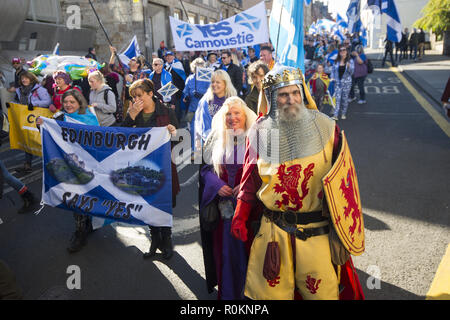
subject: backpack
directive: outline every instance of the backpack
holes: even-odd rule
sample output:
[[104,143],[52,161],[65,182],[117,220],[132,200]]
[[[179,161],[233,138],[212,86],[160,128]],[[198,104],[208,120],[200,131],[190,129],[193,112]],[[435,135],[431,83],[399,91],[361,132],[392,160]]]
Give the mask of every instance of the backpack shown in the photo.
[[373,65],[370,59],[367,59],[367,69],[369,74],[372,73],[373,73],[373,69],[374,69]]
[[[116,110],[113,114],[116,119],[117,124],[118,123],[121,123],[123,120],[123,105],[121,100],[114,94],[116,103]],[[110,91],[114,93],[111,89],[107,89],[105,90],[104,91],[104,100],[107,105],[108,103],[108,92]]]

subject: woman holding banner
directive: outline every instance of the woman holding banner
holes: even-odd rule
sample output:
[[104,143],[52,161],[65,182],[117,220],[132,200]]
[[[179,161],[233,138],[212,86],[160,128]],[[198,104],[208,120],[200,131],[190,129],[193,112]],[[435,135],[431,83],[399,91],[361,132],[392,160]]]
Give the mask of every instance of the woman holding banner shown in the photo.
[[[20,76],[20,80],[19,81],[20,87],[16,89],[16,98],[17,102],[24,105],[28,105],[28,109],[31,110],[36,107],[48,108],[52,101],[50,96],[45,88],[40,85],[37,77],[33,74],[27,71],[23,71]],[[32,170],[32,162],[33,154],[25,152],[25,161],[24,166],[21,171],[25,173],[30,173]]]
[[[63,94],[61,99],[63,108],[63,112],[56,112],[53,118],[57,120],[80,123],[88,125],[99,125],[98,121],[94,113],[89,110],[87,102],[81,92],[73,89],[67,91]],[[75,231],[70,240],[69,246],[67,249],[70,253],[74,253],[80,251],[87,241],[87,236],[92,230],[92,217],[86,214],[74,213],[75,225]],[[42,125],[43,121],[40,117],[36,122],[38,126]]]
[[[167,127],[170,134],[174,135],[178,126],[178,122],[174,110],[165,106],[156,98],[154,90],[154,85],[152,81],[148,79],[141,79],[134,82],[130,87],[130,95],[133,99],[133,103],[131,104],[127,115],[122,124],[123,127]],[[164,259],[170,259],[173,254],[172,234],[171,227],[165,227],[149,226],[151,235],[151,244],[149,252],[144,254],[144,258],[149,258],[155,256],[157,248],[161,250]],[[176,196],[180,190],[176,167],[172,161],[172,207],[176,207]]]

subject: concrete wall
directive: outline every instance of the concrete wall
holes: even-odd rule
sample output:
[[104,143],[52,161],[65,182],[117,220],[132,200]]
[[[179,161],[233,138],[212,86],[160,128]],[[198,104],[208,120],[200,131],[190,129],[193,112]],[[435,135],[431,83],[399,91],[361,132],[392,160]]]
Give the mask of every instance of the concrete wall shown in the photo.
[[0,41],[13,41],[21,27],[22,24],[26,17],[30,3],[30,0],[2,0],[0,3]]

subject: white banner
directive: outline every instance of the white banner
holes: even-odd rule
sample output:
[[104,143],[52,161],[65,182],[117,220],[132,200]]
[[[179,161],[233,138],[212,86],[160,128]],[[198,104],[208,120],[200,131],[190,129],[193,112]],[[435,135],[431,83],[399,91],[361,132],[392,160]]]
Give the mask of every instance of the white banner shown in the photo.
[[203,25],[194,25],[170,17],[170,21],[175,47],[177,51],[205,51],[252,46],[257,44],[269,42],[269,36],[267,23],[267,19],[264,1],[234,16],[216,23]]

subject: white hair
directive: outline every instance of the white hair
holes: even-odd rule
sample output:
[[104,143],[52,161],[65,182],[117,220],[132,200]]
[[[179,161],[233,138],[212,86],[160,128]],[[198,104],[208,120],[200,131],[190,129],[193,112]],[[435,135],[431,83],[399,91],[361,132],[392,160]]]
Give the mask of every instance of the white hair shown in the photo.
[[[212,139],[211,154],[211,158],[215,173],[220,176],[222,163],[223,165],[224,155],[227,162],[234,163],[234,136],[237,136],[241,139],[245,140],[250,128],[256,120],[257,116],[246,104],[240,97],[231,97],[226,99],[223,105],[212,119],[211,132],[207,139]],[[226,122],[226,115],[232,107],[237,107],[242,110],[246,118],[245,127],[243,132],[237,132],[233,135],[227,127]],[[243,157],[245,149],[242,149],[240,155],[242,159],[237,159],[239,163],[243,163]],[[240,146],[245,148],[245,144],[241,142]],[[238,158],[239,158],[239,150],[238,152]]]

